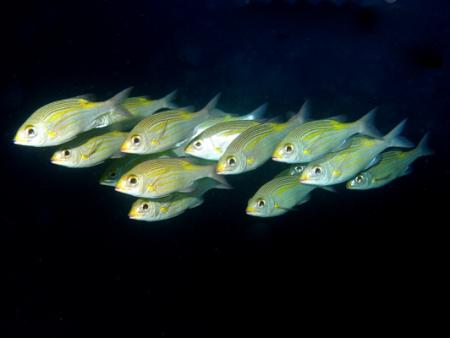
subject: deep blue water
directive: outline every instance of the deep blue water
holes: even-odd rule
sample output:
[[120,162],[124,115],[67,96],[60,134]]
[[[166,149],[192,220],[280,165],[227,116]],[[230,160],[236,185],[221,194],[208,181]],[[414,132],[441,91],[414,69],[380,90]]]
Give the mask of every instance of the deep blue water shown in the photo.
[[[167,1],[38,1],[14,5],[2,22],[1,107],[3,200],[0,227],[3,267],[2,319],[15,319],[20,330],[30,329],[28,336],[67,337],[96,332],[98,336],[143,337],[229,336],[238,332],[300,330],[312,320],[327,321],[350,307],[347,318],[380,328],[388,323],[420,329],[428,328],[424,309],[432,310],[431,300],[439,298],[446,264],[443,260],[449,183],[450,77],[450,2],[442,0],[399,0],[390,5],[382,1]],[[417,160],[413,173],[381,189],[357,192],[338,187],[338,192],[315,191],[310,202],[281,217],[269,219],[252,218],[244,213],[246,202],[260,186],[284,167],[272,162],[253,172],[228,178],[235,190],[209,192],[204,204],[174,219],[157,223],[132,222],[126,216],[133,199],[96,184],[103,167],[75,170],[55,166],[48,162],[53,150],[16,146],[11,142],[16,130],[31,112],[50,101],[93,92],[102,100],[131,85],[135,87],[133,94],[160,97],[178,88],[178,104],[202,106],[219,91],[223,94],[218,106],[229,112],[247,112],[267,101],[272,118],[298,109],[307,97],[311,100],[314,119],[345,113],[352,121],[378,105],[377,126],[384,133],[407,116],[406,136],[415,143],[429,130],[434,156]],[[95,332],[86,328],[87,321],[95,322]],[[275,318],[286,313],[285,321],[279,323]]]

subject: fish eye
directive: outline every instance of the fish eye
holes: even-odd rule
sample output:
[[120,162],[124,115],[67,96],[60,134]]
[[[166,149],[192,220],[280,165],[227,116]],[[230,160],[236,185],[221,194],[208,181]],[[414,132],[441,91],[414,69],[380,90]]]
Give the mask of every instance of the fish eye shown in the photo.
[[26,135],[31,138],[36,136],[37,133],[34,127],[32,126],[27,126],[25,129]]
[[109,176],[112,178],[114,178],[116,176],[116,172],[115,171],[111,171]]
[[200,140],[196,140],[198,141],[195,141],[193,145],[194,145],[194,147],[198,149],[202,147],[202,143],[204,143]]
[[237,161],[236,162],[236,158],[233,156],[231,156],[227,158],[227,164],[231,167],[235,166]]
[[258,199],[256,203],[256,206],[259,208],[264,208],[264,207],[266,203],[264,199]]
[[317,167],[313,167],[312,172],[315,174],[313,175],[317,175],[318,176],[322,174],[322,168],[319,166],[315,166]]
[[71,151],[69,150],[64,150],[63,152],[63,156],[66,158],[70,157],[71,153]]
[[147,203],[143,203],[141,207],[143,208],[141,209],[145,211],[149,209],[149,204]]
[[141,142],[141,137],[139,135],[136,135],[132,136],[131,140],[133,145],[139,145]]
[[294,146],[291,144],[289,143],[284,146],[284,151],[288,154],[292,153],[294,149]]
[[304,166],[302,165],[296,165],[294,168],[295,173],[300,173],[304,170]]
[[356,175],[355,182],[359,184],[363,183],[364,179],[363,175],[358,175],[357,177]]
[[138,180],[136,176],[134,175],[130,175],[127,179],[127,184],[131,187],[133,187],[137,185]]

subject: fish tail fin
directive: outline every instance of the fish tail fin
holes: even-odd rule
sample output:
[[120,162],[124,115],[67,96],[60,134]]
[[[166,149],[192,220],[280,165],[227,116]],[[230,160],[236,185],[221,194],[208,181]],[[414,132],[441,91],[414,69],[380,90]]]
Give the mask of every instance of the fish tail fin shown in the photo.
[[369,136],[373,137],[378,138],[381,136],[380,132],[377,130],[374,123],[377,110],[377,108],[374,108],[362,117],[356,122],[358,126],[359,133]]
[[263,104],[248,114],[241,117],[243,118],[240,119],[245,120],[261,120],[263,117],[267,109],[268,105],[268,103],[265,103]]
[[399,135],[402,133],[402,132],[406,123],[407,119],[404,119],[395,127],[387,134],[382,138],[389,144],[389,147],[400,147],[409,148],[413,146],[411,142],[405,138]]
[[298,125],[302,124],[308,120],[310,116],[311,106],[310,101],[309,99],[304,102],[304,103],[298,113],[293,116],[289,119],[287,123],[291,125]]
[[429,156],[434,154],[434,152],[429,146],[429,133],[426,133],[422,138],[417,146],[414,150],[415,154],[415,157],[418,158],[424,156]]
[[329,192],[336,193],[337,193],[337,191],[334,187],[328,186],[320,186],[319,188],[323,190],[325,190]]
[[195,192],[196,192],[196,194],[200,196],[204,195],[207,191],[214,189],[232,189],[232,188],[226,181],[226,184],[221,183],[214,179],[209,177],[207,177],[198,181],[198,187]]
[[126,117],[131,117],[133,116],[123,105],[124,102],[128,97],[133,87],[128,87],[117,94],[111,98],[106,102],[110,105],[111,105],[111,109],[115,112]]
[[200,110],[198,114],[201,115],[207,116],[214,115],[214,112],[221,95],[221,93],[218,93],[217,95],[212,98],[202,110]]
[[164,106],[165,107],[169,109],[174,109],[178,108],[178,105],[173,102],[177,94],[178,90],[174,90],[162,98],[161,100]]
[[216,164],[214,164],[209,166],[208,167],[208,177],[220,183],[220,185],[224,186],[225,187],[230,187],[231,190],[231,187],[223,175],[220,175],[216,173]]

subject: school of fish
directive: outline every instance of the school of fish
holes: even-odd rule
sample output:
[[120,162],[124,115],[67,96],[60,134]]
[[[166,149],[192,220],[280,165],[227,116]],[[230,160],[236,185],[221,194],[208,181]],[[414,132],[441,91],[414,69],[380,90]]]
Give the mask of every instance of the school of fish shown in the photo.
[[190,107],[178,107],[174,102],[176,90],[155,101],[145,97],[129,97],[132,88],[127,88],[106,101],[95,101],[88,95],[55,101],[39,108],[20,126],[14,138],[14,143],[25,146],[42,147],[58,146],[51,159],[53,164],[73,168],[87,168],[109,162],[100,180],[100,184],[115,187],[116,191],[137,197],[128,214],[130,220],[157,221],[173,218],[203,203],[205,194],[212,189],[231,189],[224,175],[235,175],[255,170],[270,160],[286,163],[286,168],[263,186],[248,200],[246,214],[259,217],[272,217],[281,215],[310,200],[312,191],[318,188],[333,191],[332,185],[344,183],[348,190],[365,190],[381,187],[411,172],[411,165],[417,158],[434,154],[428,146],[429,135],[425,134],[416,147],[401,135],[407,120],[402,121],[383,137],[374,126],[375,109],[353,122],[343,122],[340,117],[312,121],[309,117],[310,104],[307,100],[298,112],[285,122],[264,118],[268,104],[262,105],[246,115],[229,114],[217,108],[219,93],[198,112]]

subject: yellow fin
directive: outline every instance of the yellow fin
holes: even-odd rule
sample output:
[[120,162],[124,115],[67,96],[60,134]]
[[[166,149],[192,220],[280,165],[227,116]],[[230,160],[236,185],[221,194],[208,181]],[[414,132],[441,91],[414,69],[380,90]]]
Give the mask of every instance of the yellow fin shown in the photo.
[[308,155],[312,154],[310,153],[312,152],[308,149],[304,149],[303,152],[303,154]]
[[49,131],[48,133],[48,137],[51,138],[57,137],[56,136],[56,132],[54,131]]
[[163,213],[167,213],[169,210],[169,208],[165,206],[161,206],[160,208],[160,212]]
[[252,165],[254,162],[254,158],[252,157],[248,157],[246,158],[246,162],[248,165]]

